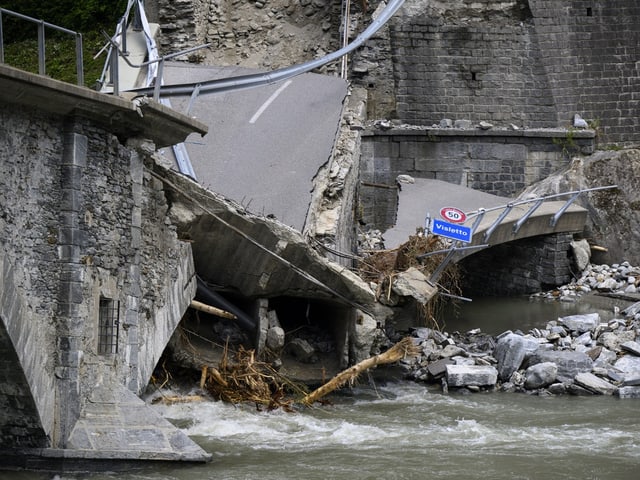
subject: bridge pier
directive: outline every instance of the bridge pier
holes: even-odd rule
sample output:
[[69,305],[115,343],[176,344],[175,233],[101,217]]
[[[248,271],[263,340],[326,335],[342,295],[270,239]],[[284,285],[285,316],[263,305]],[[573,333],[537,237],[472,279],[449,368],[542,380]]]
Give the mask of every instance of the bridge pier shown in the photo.
[[206,127],[158,104],[140,104],[0,66],[0,121],[4,128],[0,149],[0,334],[0,465],[5,468],[71,468],[72,463],[154,460],[208,461],[211,457],[186,436],[155,413],[137,396],[148,382],[170,338],[196,293],[195,271],[190,244],[180,240],[167,217],[168,206],[162,184],[148,173],[154,168],[155,147],[180,142],[192,131],[205,132]]

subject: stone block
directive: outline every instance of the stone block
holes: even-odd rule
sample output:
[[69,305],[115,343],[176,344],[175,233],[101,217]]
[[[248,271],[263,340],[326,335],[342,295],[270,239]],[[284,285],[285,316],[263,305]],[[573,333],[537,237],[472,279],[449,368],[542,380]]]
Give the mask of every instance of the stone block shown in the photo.
[[640,343],[639,343],[635,341],[628,341],[621,344],[620,345],[621,349],[628,352],[636,356],[640,357]]
[[447,382],[450,387],[483,386],[487,386],[496,385],[498,373],[494,367],[490,366],[451,365],[446,365],[446,376]]
[[574,380],[575,383],[584,388],[597,394],[608,395],[613,395],[619,389],[609,382],[589,372],[582,372],[577,374]]

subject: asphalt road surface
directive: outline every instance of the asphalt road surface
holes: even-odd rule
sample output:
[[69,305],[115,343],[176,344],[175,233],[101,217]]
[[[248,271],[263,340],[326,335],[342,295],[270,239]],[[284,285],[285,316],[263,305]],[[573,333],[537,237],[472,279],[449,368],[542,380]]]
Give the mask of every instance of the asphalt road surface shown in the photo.
[[[331,155],[347,92],[347,83],[340,78],[308,73],[275,84],[233,92],[199,95],[190,114],[209,126],[209,132],[204,138],[194,134],[187,139],[186,146],[196,178],[203,186],[243,205],[248,211],[263,215],[273,215],[282,222],[298,230],[302,231],[311,197],[312,181],[321,166],[327,163]],[[165,85],[202,81],[257,72],[239,67],[206,67],[181,63],[164,66]],[[173,97],[169,100],[174,109],[185,112],[189,102],[189,97]],[[164,149],[162,153],[171,157],[171,149]]]

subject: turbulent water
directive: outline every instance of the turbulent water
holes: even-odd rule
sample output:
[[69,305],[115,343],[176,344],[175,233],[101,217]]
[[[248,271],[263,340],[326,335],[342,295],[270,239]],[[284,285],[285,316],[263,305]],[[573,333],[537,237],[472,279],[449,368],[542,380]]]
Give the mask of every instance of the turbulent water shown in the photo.
[[[516,393],[442,394],[438,388],[407,382],[382,385],[365,384],[332,397],[333,405],[301,410],[295,413],[278,412],[258,412],[250,406],[233,406],[218,401],[155,407],[214,456],[212,462],[204,465],[170,465],[149,467],[124,473],[62,474],[60,480],[178,480],[225,479],[229,480],[336,479],[350,480],[389,479],[639,479],[640,459],[640,401],[610,397],[539,397]],[[42,480],[52,478],[51,474],[0,471],[0,480]],[[501,314],[495,312],[487,315],[495,322]]]
[[[179,425],[214,457],[212,463],[195,466],[173,465],[109,474],[61,475],[61,479],[126,480],[259,479],[263,480],[300,479],[547,479],[636,479],[640,461],[640,406],[637,401],[600,397],[561,397],[547,398],[501,393],[465,395],[446,395],[414,383],[399,383],[376,388],[362,387],[334,398],[334,405],[291,413],[281,412],[261,413],[247,406],[237,407],[219,402],[187,404],[159,407],[165,416]],[[29,480],[51,478],[40,474],[8,474],[12,480]]]

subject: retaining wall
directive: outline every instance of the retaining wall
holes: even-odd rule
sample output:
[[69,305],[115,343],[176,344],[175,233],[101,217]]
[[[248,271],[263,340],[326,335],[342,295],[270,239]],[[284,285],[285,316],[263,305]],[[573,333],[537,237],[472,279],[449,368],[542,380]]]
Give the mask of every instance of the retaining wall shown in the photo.
[[533,128],[570,126],[574,113],[579,113],[598,129],[600,143],[634,144],[640,141],[638,110],[640,103],[640,72],[636,63],[640,55],[640,4],[634,0],[606,0],[601,2],[532,0],[502,1],[455,0],[448,2],[409,0],[391,22],[389,27],[393,59],[398,117],[405,123],[424,125],[436,124],[443,118],[460,118]]

